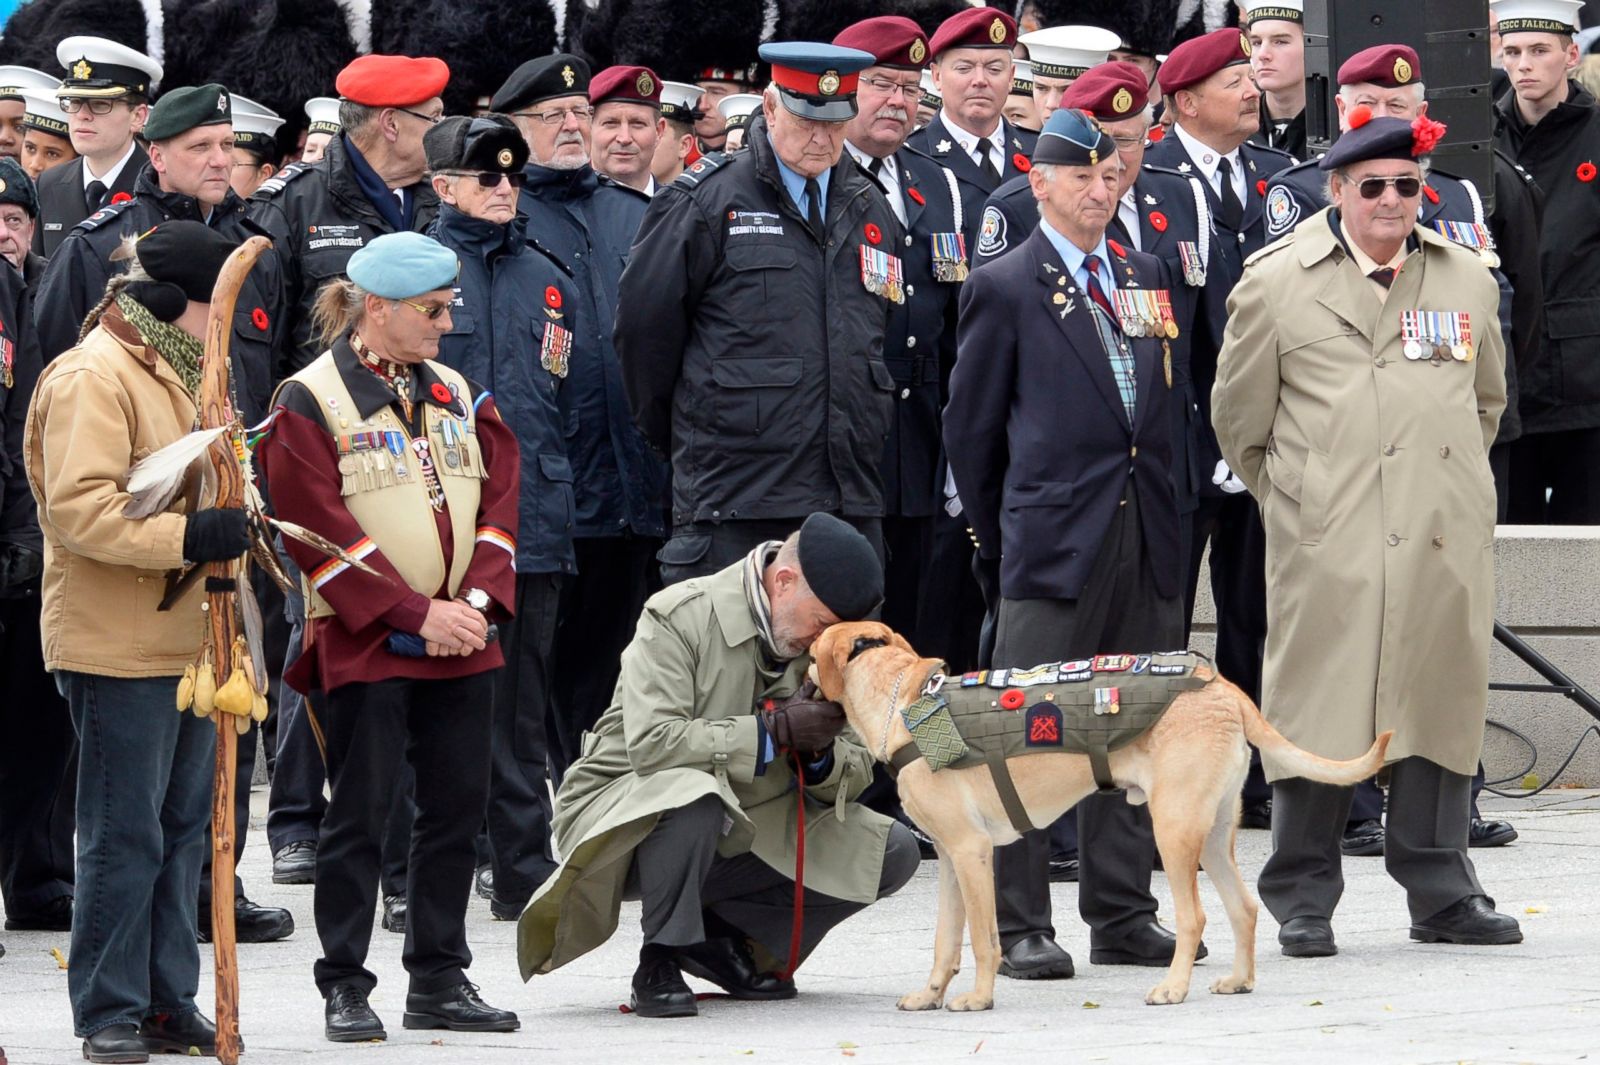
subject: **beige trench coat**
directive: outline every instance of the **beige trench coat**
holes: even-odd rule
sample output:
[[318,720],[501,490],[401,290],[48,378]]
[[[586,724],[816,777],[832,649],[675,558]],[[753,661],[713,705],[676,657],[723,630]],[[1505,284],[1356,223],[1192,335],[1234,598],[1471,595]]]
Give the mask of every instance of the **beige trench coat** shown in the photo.
[[[1213,420],[1223,455],[1260,504],[1267,540],[1268,631],[1263,682],[1263,712],[1294,743],[1323,756],[1344,759],[1360,755],[1381,730],[1396,730],[1387,758],[1423,757],[1459,774],[1472,774],[1480,757],[1486,709],[1488,660],[1494,610],[1493,545],[1496,499],[1487,453],[1505,403],[1504,350],[1498,322],[1498,288],[1480,256],[1421,227],[1384,304],[1335,237],[1326,210],[1300,224],[1290,236],[1252,257],[1229,301],[1229,319],[1212,400]],[[1402,353],[1401,312],[1412,309],[1468,313],[1475,358],[1468,362],[1409,360]],[[1284,776],[1267,763],[1269,780]]]
[[[795,777],[787,762],[775,761],[756,776],[758,732],[754,711],[761,698],[791,695],[803,680],[810,658],[797,658],[774,684],[766,684],[757,669],[758,636],[742,587],[741,562],[709,577],[687,581],[656,594],[647,602],[633,640],[624,652],[613,704],[584,739],[582,756],[569,769],[558,792],[552,828],[563,863],[538,890],[519,920],[518,953],[522,978],[553,971],[602,944],[615,931],[633,851],[652,830],[660,814],[711,794],[720,796],[728,814],[718,853],[728,856],[750,852],[792,879],[797,834]],[[834,768],[826,780],[807,788],[805,887],[852,903],[875,901],[891,820],[850,801],[871,781],[872,758],[848,731],[834,743]]]

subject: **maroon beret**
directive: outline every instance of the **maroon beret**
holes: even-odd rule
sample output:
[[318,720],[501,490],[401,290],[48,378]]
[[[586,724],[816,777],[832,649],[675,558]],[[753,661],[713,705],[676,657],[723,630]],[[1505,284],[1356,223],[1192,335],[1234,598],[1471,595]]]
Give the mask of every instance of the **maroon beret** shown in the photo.
[[928,41],[920,26],[909,17],[889,15],[870,18],[857,22],[841,31],[833,40],[833,45],[857,49],[872,54],[876,65],[908,70],[920,70],[925,66],[929,55]]
[[1144,72],[1132,63],[1113,61],[1096,66],[1074,81],[1064,93],[1060,106],[1087,111],[1100,121],[1118,121],[1141,113],[1148,105],[1148,83]]
[[597,107],[604,102],[628,102],[660,107],[661,82],[654,71],[644,66],[619,65],[605,68],[594,75],[590,82],[588,93],[591,104]]
[[416,105],[440,95],[448,82],[450,74],[447,64],[439,58],[369,54],[358,57],[342,69],[336,77],[335,87],[341,98],[369,107],[407,107]]
[[990,7],[973,7],[952,16],[942,22],[929,43],[930,55],[936,59],[945,51],[954,48],[1001,48],[1009,50],[1015,46],[1017,36],[1016,23],[1009,15]]
[[1244,34],[1235,28],[1223,28],[1189,40],[1177,46],[1159,70],[1158,79],[1162,91],[1166,96],[1195,85],[1228,66],[1248,63],[1250,58],[1250,46]]
[[1365,49],[1353,55],[1338,69],[1338,85],[1372,84],[1387,88],[1398,88],[1421,81],[1420,59],[1415,50],[1403,44],[1384,44]]

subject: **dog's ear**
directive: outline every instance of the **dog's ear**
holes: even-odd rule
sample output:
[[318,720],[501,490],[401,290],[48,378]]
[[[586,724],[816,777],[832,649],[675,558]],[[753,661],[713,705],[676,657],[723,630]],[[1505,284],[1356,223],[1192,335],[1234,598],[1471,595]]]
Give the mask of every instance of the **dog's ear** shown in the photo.
[[916,656],[916,651],[911,646],[905,638],[898,633],[891,630],[886,630],[891,646],[898,647]]
[[818,688],[825,699],[836,700],[842,695],[844,687],[843,668],[849,651],[845,631],[848,626],[836,625],[825,630],[811,646],[811,654]]

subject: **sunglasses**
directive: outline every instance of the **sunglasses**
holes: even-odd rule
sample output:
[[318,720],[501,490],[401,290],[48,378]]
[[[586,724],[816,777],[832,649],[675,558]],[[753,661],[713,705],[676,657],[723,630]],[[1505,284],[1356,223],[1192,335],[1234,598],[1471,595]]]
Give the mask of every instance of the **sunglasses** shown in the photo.
[[1392,186],[1401,198],[1413,198],[1419,195],[1422,183],[1420,178],[1406,176],[1402,177],[1375,177],[1364,178],[1357,184],[1361,197],[1367,200],[1376,200],[1380,198],[1387,187]]
[[521,189],[524,184],[524,174],[520,172],[509,173],[495,172],[450,171],[448,175],[458,177],[475,179],[479,186],[485,189],[493,189],[498,187],[502,180],[508,181],[513,189]]
[[449,303],[429,305],[420,303],[405,299],[396,299],[395,302],[403,304],[414,309],[425,316],[428,320],[433,321],[438,319],[448,311],[450,307]]

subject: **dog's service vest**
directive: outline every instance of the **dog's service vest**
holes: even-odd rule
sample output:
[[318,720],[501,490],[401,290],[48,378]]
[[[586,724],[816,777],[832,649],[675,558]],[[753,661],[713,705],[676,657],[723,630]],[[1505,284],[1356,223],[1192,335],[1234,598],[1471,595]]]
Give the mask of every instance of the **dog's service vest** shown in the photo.
[[[414,591],[433,597],[443,585],[453,598],[472,560],[482,480],[488,475],[478,443],[468,381],[449,367],[433,361],[429,368],[461,398],[462,418],[429,403],[418,401],[431,455],[443,459],[434,463],[451,523],[454,548],[448,579],[439,533],[412,435],[391,405],[357,425],[349,425],[348,414],[357,407],[344,384],[330,350],[287,380],[300,382],[321,402],[318,407],[337,448],[343,502],[364,532]],[[315,618],[334,616],[334,608],[302,577],[308,616]]]
[[[1178,694],[1206,686],[1215,674],[1207,658],[1189,651],[1162,653],[1101,655],[1089,660],[1052,663],[1025,669],[999,669],[956,676],[934,673],[918,698],[901,711],[912,741],[894,752],[889,762],[894,773],[922,758],[934,769],[989,765],[1009,817],[1019,832],[1032,829],[1006,767],[1006,759],[1024,754],[1069,752],[1088,755],[1097,785],[1104,790],[1114,788],[1108,755],[1130,743],[1156,725]],[[1203,677],[1196,672],[1202,665],[1209,671]]]

